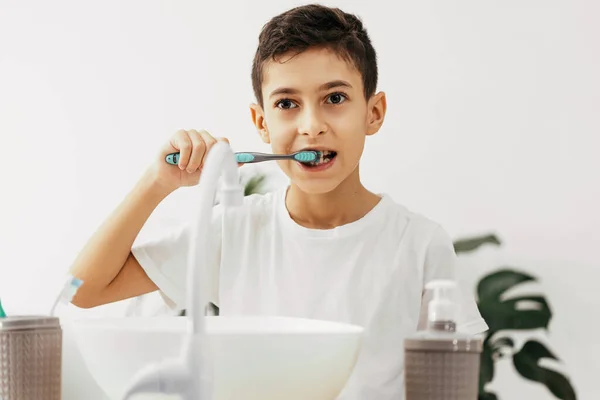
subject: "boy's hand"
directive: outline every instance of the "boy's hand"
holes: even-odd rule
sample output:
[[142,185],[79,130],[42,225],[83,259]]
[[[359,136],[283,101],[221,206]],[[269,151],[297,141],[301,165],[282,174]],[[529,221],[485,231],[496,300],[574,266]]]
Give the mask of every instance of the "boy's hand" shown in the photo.
[[[161,149],[158,158],[152,167],[155,182],[169,191],[173,191],[180,187],[187,186],[193,186],[198,184],[200,175],[204,161],[212,146],[219,141],[230,142],[225,138],[215,138],[206,131],[202,130],[198,131],[194,130],[178,130]],[[176,152],[180,152],[179,162],[178,166],[169,164],[165,160],[167,155]]]

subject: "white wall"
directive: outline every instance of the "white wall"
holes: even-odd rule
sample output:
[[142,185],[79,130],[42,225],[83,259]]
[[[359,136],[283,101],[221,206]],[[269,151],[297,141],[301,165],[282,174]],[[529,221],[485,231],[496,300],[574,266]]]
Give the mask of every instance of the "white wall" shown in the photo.
[[[600,398],[596,377],[599,371],[600,345],[589,332],[600,330],[594,286],[600,278],[597,250],[600,246],[600,160],[592,158],[599,146],[600,56],[598,49],[600,3],[585,0],[508,2],[454,1],[407,1],[397,5],[378,0],[365,3],[345,1],[330,2],[362,15],[380,55],[380,88],[388,93],[389,114],[382,132],[369,140],[362,168],[365,181],[372,190],[388,192],[405,205],[442,223],[455,237],[493,230],[507,243],[466,258],[471,280],[507,262],[537,275],[555,313],[548,342],[565,363],[561,368],[571,375],[581,400]],[[0,159],[0,296],[8,313],[45,312],[58,283],[87,238],[136,181],[161,143],[178,128],[206,128],[218,136],[228,136],[236,149],[266,150],[251,127],[247,105],[253,101],[249,76],[258,30],[270,16],[300,2],[286,1],[214,2],[209,6],[193,1],[127,1],[82,2],[74,1],[5,1],[0,4],[0,128],[2,152]],[[494,385],[502,399],[552,399],[543,387],[517,379],[509,364],[503,362]],[[187,189],[166,200],[149,223],[145,235],[187,217],[195,189]],[[94,311],[115,312],[123,309],[119,304]],[[394,167],[384,169],[381,160],[389,161]]]

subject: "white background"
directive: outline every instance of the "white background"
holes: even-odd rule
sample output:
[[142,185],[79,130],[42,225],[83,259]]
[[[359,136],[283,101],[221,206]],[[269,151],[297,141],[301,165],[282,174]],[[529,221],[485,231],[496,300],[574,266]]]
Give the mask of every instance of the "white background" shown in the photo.
[[[488,248],[465,259],[466,279],[473,284],[480,275],[506,264],[536,274],[555,314],[546,342],[565,363],[556,367],[571,376],[580,399],[599,399],[600,352],[597,283],[600,278],[600,161],[594,158],[600,145],[600,52],[598,48],[600,3],[589,0],[425,1],[383,2],[383,0],[329,2],[362,16],[380,56],[380,89],[388,92],[388,117],[381,132],[368,140],[362,167],[365,184],[373,190],[386,192],[410,208],[440,222],[455,237],[494,231],[505,241],[500,249]],[[259,30],[269,17],[299,2],[287,1],[218,2],[145,0],[141,1],[3,1],[0,5],[0,185],[0,296],[8,314],[46,312],[65,272],[86,240],[135,183],[163,141],[179,128],[206,128],[215,135],[229,137],[234,149],[267,151],[252,128],[248,106],[253,100],[249,72]],[[502,399],[553,399],[544,387],[517,378],[510,363],[502,361],[493,386]],[[187,188],[169,198],[156,212],[142,234],[150,235],[189,216],[196,192]],[[99,313],[122,313],[124,303],[89,311]]]

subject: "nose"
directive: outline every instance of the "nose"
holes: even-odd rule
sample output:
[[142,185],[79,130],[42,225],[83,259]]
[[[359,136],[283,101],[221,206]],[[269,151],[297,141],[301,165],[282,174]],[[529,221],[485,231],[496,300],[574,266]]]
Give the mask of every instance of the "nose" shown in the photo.
[[299,126],[299,134],[304,135],[315,137],[324,134],[327,130],[327,124],[323,116],[317,108],[306,107],[300,117]]

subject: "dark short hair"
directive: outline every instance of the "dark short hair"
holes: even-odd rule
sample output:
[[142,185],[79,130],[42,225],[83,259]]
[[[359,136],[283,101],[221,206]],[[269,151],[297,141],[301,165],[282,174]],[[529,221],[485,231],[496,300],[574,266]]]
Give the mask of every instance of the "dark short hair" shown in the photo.
[[338,8],[333,8],[315,4],[311,4],[293,8],[276,16],[263,26],[252,66],[252,83],[255,96],[259,104],[263,106],[262,86],[264,65],[268,61],[277,61],[278,57],[290,53],[296,55],[310,48],[327,48],[333,50],[339,56],[351,63],[361,74],[365,98],[369,99],[375,92],[377,85],[378,73],[376,52],[361,21],[357,16],[344,12]]

